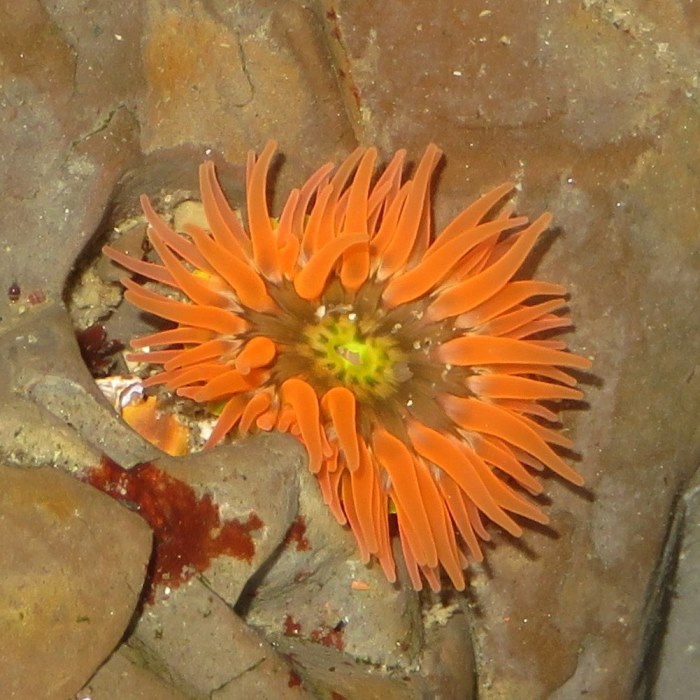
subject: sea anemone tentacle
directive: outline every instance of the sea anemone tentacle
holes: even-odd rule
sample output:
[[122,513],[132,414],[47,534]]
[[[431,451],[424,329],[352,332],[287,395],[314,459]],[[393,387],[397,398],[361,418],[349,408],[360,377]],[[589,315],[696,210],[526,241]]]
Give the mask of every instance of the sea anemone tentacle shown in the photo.
[[125,278],[126,299],[142,310],[174,324],[133,340],[130,358],[151,365],[144,387],[161,387],[210,408],[219,418],[204,448],[211,448],[226,438],[275,429],[291,434],[306,447],[310,469],[334,518],[353,531],[363,563],[375,559],[391,582],[397,579],[389,523],[395,519],[409,581],[418,590],[424,582],[437,591],[445,574],[457,590],[465,588],[467,559],[481,561],[491,522],[518,537],[528,522],[544,524],[549,520],[532,498],[544,490],[538,474],[548,469],[576,486],[584,480],[558,453],[573,444],[556,429],[556,402],[581,400],[576,374],[589,368],[590,360],[568,351],[564,342],[551,336],[570,325],[564,286],[514,277],[551,221],[549,213],[532,221],[516,215],[508,197],[515,187],[508,182],[485,193],[433,237],[430,184],[443,152],[433,144],[426,149],[411,178],[403,178],[406,151],[398,151],[379,175],[374,175],[378,154],[375,148],[357,148],[335,169],[327,162],[290,193],[278,219],[272,218],[267,203],[267,180],[276,145],[269,141],[258,158],[252,151],[246,163],[246,217],[229,206],[210,161],[199,167],[200,186],[207,227],[188,224],[178,233],[159,217],[146,197],[141,197],[153,254],[146,260],[105,245],[104,253],[118,264],[146,280],[143,285]]

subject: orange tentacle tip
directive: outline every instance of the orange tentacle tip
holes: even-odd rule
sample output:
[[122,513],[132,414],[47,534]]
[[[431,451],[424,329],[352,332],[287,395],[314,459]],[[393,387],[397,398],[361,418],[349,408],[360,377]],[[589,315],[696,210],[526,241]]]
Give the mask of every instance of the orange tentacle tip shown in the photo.
[[[141,260],[106,246],[103,252],[145,282],[124,281],[128,301],[171,325],[131,341],[142,361],[152,365],[148,386],[160,384],[205,407],[216,401],[218,422],[205,448],[245,433],[276,430],[291,434],[307,448],[310,467],[335,518],[353,530],[363,559],[377,562],[391,582],[396,578],[391,534],[398,532],[411,585],[438,589],[447,578],[459,590],[465,587],[467,562],[483,558],[479,542],[489,539],[489,523],[519,536],[528,522],[544,523],[548,519],[529,498],[543,490],[538,476],[545,468],[577,486],[583,479],[559,453],[570,443],[551,426],[557,401],[582,399],[576,378],[591,365],[588,359],[567,351],[553,335],[569,324],[563,286],[515,277],[551,218],[547,213],[530,222],[512,211],[509,183],[491,188],[438,233],[432,230],[431,179],[443,152],[430,144],[411,178],[403,176],[404,151],[376,173],[377,150],[357,148],[334,173],[326,163],[292,191],[280,213],[268,211],[267,178],[276,146],[270,141],[259,156],[248,155],[245,202],[228,203],[211,162],[201,168],[200,181],[208,226],[175,231],[142,199],[157,262]],[[350,584],[354,591],[366,589],[359,579]]]
[[122,417],[126,423],[146,440],[164,452],[172,456],[183,456],[189,452],[189,430],[180,421],[177,417],[163,410],[154,396],[150,396],[139,402],[125,405],[122,410]]
[[351,589],[355,591],[366,591],[370,590],[370,586],[367,582],[360,580],[353,580],[351,583]]

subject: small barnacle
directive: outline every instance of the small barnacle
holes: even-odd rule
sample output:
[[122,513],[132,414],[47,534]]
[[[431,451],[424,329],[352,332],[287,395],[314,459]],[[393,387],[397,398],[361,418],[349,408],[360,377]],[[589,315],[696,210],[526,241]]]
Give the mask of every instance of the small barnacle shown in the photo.
[[27,300],[30,305],[37,305],[43,303],[46,299],[46,293],[41,289],[34,289],[27,294]]
[[21,295],[21,289],[19,285],[15,282],[9,285],[7,293],[8,298],[10,302],[15,303],[18,301]]

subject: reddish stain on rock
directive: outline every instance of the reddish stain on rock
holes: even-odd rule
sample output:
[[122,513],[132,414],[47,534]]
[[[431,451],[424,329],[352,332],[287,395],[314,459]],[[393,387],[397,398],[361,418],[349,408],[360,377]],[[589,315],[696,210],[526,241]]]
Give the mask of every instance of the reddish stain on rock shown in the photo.
[[323,627],[312,630],[309,638],[312,641],[323,645],[327,647],[331,647],[341,651],[344,650],[345,644],[343,634],[344,625],[339,625],[334,628]]
[[[333,628],[322,626],[311,631],[308,640],[321,644],[328,647],[332,647],[342,651],[345,645],[343,634],[345,623],[341,622]],[[301,624],[295,621],[291,615],[286,614],[283,625],[284,635],[288,637],[297,637],[301,636],[302,628]]]
[[284,636],[298,636],[301,631],[301,624],[294,621],[293,617],[290,615],[286,615],[284,622]]
[[85,481],[115,499],[126,503],[149,523],[154,533],[154,549],[150,565],[150,575],[144,591],[149,601],[153,601],[155,588],[164,581],[173,588],[207,569],[212,559],[224,555],[231,556],[250,562],[255,553],[255,548],[250,532],[262,528],[264,522],[254,513],[244,522],[234,519],[222,522],[218,508],[208,493],[198,498],[189,485],[173,477],[149,462],[140,464],[128,471],[105,457],[100,464],[88,472]]
[[30,292],[27,296],[27,300],[31,305],[35,305],[43,303],[46,299],[46,294],[43,290],[39,289],[35,289]]
[[293,522],[286,534],[284,542],[286,546],[294,542],[296,543],[296,551],[307,551],[310,547],[309,539],[305,536],[306,530],[306,526],[304,516],[298,516]]
[[302,682],[300,676],[293,671],[289,671],[289,676],[288,685],[291,689],[291,687],[297,687],[301,686]]
[[106,374],[112,363],[114,354],[124,349],[124,344],[117,340],[108,340],[106,328],[100,324],[94,324],[76,333],[76,337],[83,360],[93,376],[102,376]]
[[334,700],[347,700],[346,696],[342,695],[342,694],[332,690],[331,695],[331,699]]

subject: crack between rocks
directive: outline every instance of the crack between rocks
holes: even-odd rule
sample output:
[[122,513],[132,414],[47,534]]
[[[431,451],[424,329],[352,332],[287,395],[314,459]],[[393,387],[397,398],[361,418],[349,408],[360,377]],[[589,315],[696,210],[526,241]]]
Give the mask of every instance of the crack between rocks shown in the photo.
[[249,71],[240,31],[232,28],[224,13],[220,12],[213,8],[211,4],[207,3],[206,8],[206,12],[213,20],[216,24],[230,29],[231,33],[235,36],[236,43],[241,69],[249,88],[249,97],[240,102],[233,102],[229,103],[236,108],[243,108],[248,106],[255,100],[256,90],[252,78]]
[[338,18],[332,0],[317,0],[315,14],[321,27],[326,49],[332,61],[333,74],[344,105],[347,118],[356,140],[360,143],[363,139],[363,125],[362,111],[360,103],[360,91],[353,77],[348,51],[337,23],[332,23]]
[[678,567],[680,549],[682,545],[686,512],[687,494],[677,494],[672,504],[670,521],[657,564],[650,578],[646,593],[644,607],[642,615],[643,623],[639,663],[633,687],[633,699],[643,700],[651,696],[659,671],[673,598]]
[[[109,445],[99,443],[99,435],[89,435],[89,426],[82,424],[78,417],[81,409],[98,424],[106,417],[112,418],[108,413],[101,414],[105,409],[85,387],[66,377],[48,375],[28,381],[23,389],[26,393],[20,395],[29,400],[41,410],[54,417],[77,437],[76,442],[84,446],[86,451],[97,456],[105,454]],[[96,460],[77,465],[76,471],[94,466]],[[120,425],[117,420],[110,428],[116,431]]]
[[117,113],[123,110],[138,122],[133,111],[128,108],[125,104],[121,103],[109,110],[105,116],[101,118],[93,128],[85,133],[81,134],[70,142],[69,151],[90,138],[108,129],[112,121]]
[[242,670],[237,674],[231,677],[220,685],[212,690],[209,697],[213,697],[213,694],[218,692],[225,688],[230,684],[241,678],[246,674],[256,670],[259,667],[266,661],[268,657],[267,655],[263,655],[260,659]]
[[245,107],[251,104],[254,100],[256,91],[251,77],[249,71],[242,41],[240,36],[240,32],[236,31],[235,33],[240,62],[242,71],[250,90],[250,95],[248,99],[239,103],[234,102],[232,106],[239,108]]

